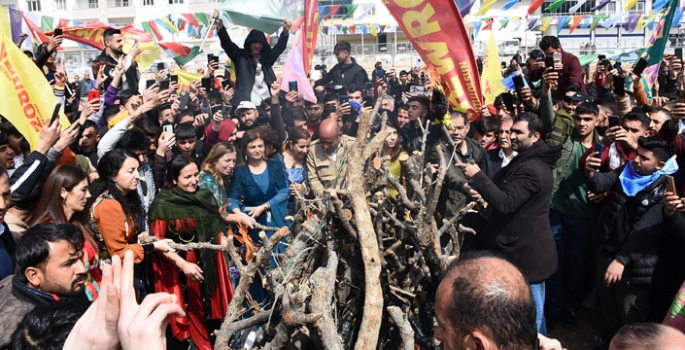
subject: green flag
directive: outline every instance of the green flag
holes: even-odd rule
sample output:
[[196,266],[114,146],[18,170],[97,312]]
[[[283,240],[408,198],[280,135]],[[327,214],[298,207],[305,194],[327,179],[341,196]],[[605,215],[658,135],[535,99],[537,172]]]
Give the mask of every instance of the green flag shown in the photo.
[[545,11],[550,12],[556,12],[566,0],[556,0],[550,4],[545,10]]
[[358,7],[358,5],[356,4],[353,4],[349,5],[345,5],[346,10],[346,14],[345,15],[342,19],[347,19],[353,17],[355,12]]
[[42,31],[49,31],[53,29],[54,18],[53,17],[45,16],[41,16],[41,22],[40,27]]
[[511,19],[508,18],[500,20],[501,29],[505,29],[507,26],[510,20]]
[[590,64],[595,60],[596,60],[599,55],[600,54],[590,54],[592,55],[588,55],[580,56],[579,59],[581,67],[582,67],[586,66]]
[[304,0],[262,0],[258,1],[250,0],[225,0],[219,7],[222,18],[225,24],[239,25],[260,30],[268,34],[276,32],[283,24],[283,20],[286,19],[293,21],[304,15]]
[[599,23],[602,20],[609,17],[608,15],[593,15],[592,18],[591,32],[595,30],[596,27]]
[[660,63],[669,37],[669,34],[678,2],[675,0],[670,0],[668,5],[665,9],[665,12],[660,21],[656,23],[656,27],[646,47],[648,49],[643,53],[642,57],[645,57],[648,61],[648,66]]
[[210,26],[209,25],[209,21],[208,18],[206,14],[201,12],[197,12],[199,13],[194,13],[195,18],[200,22],[206,27]]

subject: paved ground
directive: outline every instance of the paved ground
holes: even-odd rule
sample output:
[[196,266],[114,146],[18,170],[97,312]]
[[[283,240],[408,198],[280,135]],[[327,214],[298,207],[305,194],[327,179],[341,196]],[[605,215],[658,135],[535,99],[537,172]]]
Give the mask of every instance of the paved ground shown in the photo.
[[578,323],[576,327],[572,329],[565,328],[560,324],[557,325],[553,332],[550,332],[549,336],[558,339],[564,348],[570,350],[588,350],[599,344],[598,337],[600,336],[602,328],[601,323],[601,314],[598,308],[591,310],[580,307],[576,311],[576,316]]

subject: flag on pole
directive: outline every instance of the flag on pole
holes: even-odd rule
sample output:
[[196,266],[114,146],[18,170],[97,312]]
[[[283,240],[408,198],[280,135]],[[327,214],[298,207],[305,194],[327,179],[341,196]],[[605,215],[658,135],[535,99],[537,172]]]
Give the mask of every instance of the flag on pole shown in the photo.
[[647,49],[642,56],[648,59],[648,64],[649,66],[660,63],[669,37],[669,33],[673,23],[674,15],[678,6],[677,0],[670,0],[667,7],[665,8],[665,12],[660,21],[656,23],[656,27],[647,45]]
[[305,37],[302,41],[303,63],[304,72],[307,74],[311,71],[311,65],[314,55],[318,34],[318,21],[320,17],[317,4],[317,0],[305,0],[304,12],[303,31]]
[[[30,58],[29,58],[12,42],[11,37],[0,33],[0,89],[3,93],[3,101],[0,105],[0,113],[11,122],[18,131],[25,137],[32,149],[35,149],[38,144],[40,132],[45,124],[48,123],[57,101],[50,85],[41,71]],[[60,121],[62,129],[66,129],[70,124],[64,113],[60,110]]]
[[484,59],[483,65],[483,69],[480,80],[483,89],[484,103],[488,103],[490,104],[494,103],[496,97],[500,94],[506,92],[505,88],[502,84],[502,74],[500,70],[500,60],[498,48],[495,39],[494,33],[491,32]]
[[180,43],[175,42],[171,42],[165,43],[161,42],[157,44],[169,55],[169,56],[173,58],[176,63],[180,65],[184,65],[193,60],[200,52],[199,46],[193,46],[192,48]]
[[440,81],[450,105],[456,110],[464,113],[470,118],[478,118],[482,104],[482,92],[475,58],[468,34],[465,28],[458,8],[453,0],[433,0],[429,2],[416,3],[408,3],[402,0],[384,0],[384,4],[400,26],[427,66],[438,74]]

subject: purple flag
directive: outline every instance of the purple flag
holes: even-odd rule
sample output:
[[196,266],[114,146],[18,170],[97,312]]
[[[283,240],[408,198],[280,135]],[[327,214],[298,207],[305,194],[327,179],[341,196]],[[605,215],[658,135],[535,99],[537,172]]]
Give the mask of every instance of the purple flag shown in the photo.
[[529,19],[528,20],[528,30],[532,30],[535,26],[537,24],[538,18],[531,18]]
[[602,0],[599,4],[592,8],[590,9],[593,11],[600,10],[608,4],[609,4],[611,0]]
[[455,2],[460,13],[462,17],[464,17],[469,14],[469,13],[471,9],[475,3],[475,0],[455,0]]
[[637,13],[633,12],[635,13],[630,13],[629,17],[624,25],[624,29],[625,28],[627,32],[632,33],[636,28],[638,21],[641,16],[641,13]]
[[22,23],[23,19],[20,11],[13,9],[9,9],[9,13],[10,21],[12,36],[12,41],[16,43],[20,40],[20,35],[22,32]]

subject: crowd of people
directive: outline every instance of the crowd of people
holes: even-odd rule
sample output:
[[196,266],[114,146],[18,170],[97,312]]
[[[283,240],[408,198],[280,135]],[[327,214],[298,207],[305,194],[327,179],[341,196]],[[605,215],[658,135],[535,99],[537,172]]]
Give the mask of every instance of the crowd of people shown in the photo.
[[[474,200],[480,213],[467,215],[464,222],[478,233],[466,237],[461,251],[487,251],[496,253],[466,255],[450,268],[436,295],[437,337],[445,348],[498,348],[558,347],[543,336],[556,327],[576,327],[575,308],[600,306],[604,327],[599,347],[623,349],[613,335],[649,334],[678,339],[684,336],[650,325],[620,327],[645,322],[665,322],[685,332],[681,299],[669,308],[685,277],[685,264],[679,255],[685,230],[682,172],[678,169],[684,147],[681,119],[685,117],[682,61],[677,57],[664,54],[657,84],[649,89],[639,76],[601,59],[588,85],[577,57],[564,51],[558,37],[546,36],[530,54],[525,75],[530,84],[499,96],[472,121],[460,111],[450,111],[451,127],[432,122],[443,117],[432,113],[429,76],[420,66],[398,72],[377,62],[370,75],[351,55],[351,44],[339,41],[333,50],[338,63],[311,84],[317,101],[306,101],[296,88],[286,92],[272,67],[286,48],[292,23],[285,19],[278,43],[271,48],[263,32],[252,29],[242,48],[234,43],[215,12],[220,44],[234,65],[236,81],[213,59],[197,71],[204,76],[182,91],[169,69],[159,69],[151,80],[139,70],[135,61],[137,45],[124,54],[120,30],[105,30],[104,49],[81,79],[68,77],[55,55],[64,38],[56,35],[28,55],[45,74],[72,125],[63,130],[57,120],[46,123],[34,150],[6,117],[0,126],[0,324],[0,348],[84,347],[91,343],[99,349],[184,348],[210,349],[241,274],[222,252],[206,250],[176,251],[173,244],[206,242],[224,246],[235,231],[245,259],[262,243],[258,227],[283,227],[306,199],[324,199],[327,190],[345,186],[348,158],[359,128],[359,115],[369,112],[378,100],[388,116],[380,156],[396,181],[385,189],[387,196],[398,197],[410,155],[423,150],[437,173],[439,152],[450,156],[435,216],[449,219]],[[265,300],[264,282],[257,277],[249,290],[256,303]],[[286,244],[276,244],[273,252],[284,253]],[[631,89],[615,83],[621,76]],[[380,132],[381,125],[372,125],[371,133]],[[88,327],[103,331],[97,338]],[[524,63],[517,52],[516,65]]]

